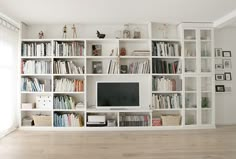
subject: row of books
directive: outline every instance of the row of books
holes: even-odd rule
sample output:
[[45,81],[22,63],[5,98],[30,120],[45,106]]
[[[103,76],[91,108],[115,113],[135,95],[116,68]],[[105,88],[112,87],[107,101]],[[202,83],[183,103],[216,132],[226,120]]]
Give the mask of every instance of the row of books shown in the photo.
[[51,56],[51,43],[49,43],[43,42],[45,43],[39,42],[41,43],[37,42],[33,42],[29,43],[28,42],[26,43],[22,43],[22,56]]
[[68,61],[59,60],[52,62],[54,63],[53,66],[53,72],[56,74],[84,74],[84,66],[80,67],[81,66],[76,66],[74,62],[72,61]]
[[37,92],[47,92],[51,90],[51,83],[50,79],[46,79],[38,81],[40,80],[36,78],[31,79],[33,78],[21,78],[21,91]]
[[84,124],[82,115],[78,114],[70,113],[66,114],[62,114],[54,113],[54,126],[57,127],[82,127]]
[[120,126],[149,126],[150,120],[149,115],[121,115],[120,118]]
[[153,56],[181,56],[181,51],[179,43],[167,42],[153,42],[152,45],[153,52],[152,53]]
[[55,79],[54,82],[54,91],[57,92],[83,92],[84,88],[84,81],[82,80],[77,80],[75,79],[73,80],[65,78],[60,78],[62,79]]
[[55,41],[54,46],[54,55],[57,56],[84,56],[84,44],[80,42],[65,42]]
[[53,103],[53,108],[56,109],[75,109],[75,99],[74,101],[73,97],[65,95],[60,95],[62,96],[54,96]]
[[108,74],[118,74],[119,63],[117,61],[111,60],[110,60],[107,71]]
[[149,60],[144,60],[146,61],[141,61],[133,62],[128,65],[128,73],[131,74],[148,74],[150,71],[150,67]]
[[155,91],[181,91],[182,89],[182,83],[181,79],[177,78],[175,79],[171,79],[163,77],[153,77],[152,80],[152,90]]
[[21,73],[24,74],[50,74],[51,72],[51,62],[49,61],[40,61],[32,60],[29,60],[25,61],[21,61]]
[[181,62],[177,61],[171,62],[172,61],[168,61],[157,59],[153,59],[152,61],[152,65],[153,73],[160,73],[164,74],[162,73],[171,74],[177,74],[181,73]]
[[152,97],[152,105],[153,109],[175,109],[182,108],[182,102],[181,95],[177,94],[169,95],[163,95],[153,94]]

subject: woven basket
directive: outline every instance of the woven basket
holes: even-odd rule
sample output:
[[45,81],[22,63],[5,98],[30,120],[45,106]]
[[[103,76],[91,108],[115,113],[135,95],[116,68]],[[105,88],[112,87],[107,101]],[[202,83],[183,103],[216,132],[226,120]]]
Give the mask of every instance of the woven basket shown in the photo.
[[165,126],[176,126],[180,125],[181,117],[180,115],[162,115],[161,117],[162,121],[162,125]]
[[52,121],[51,116],[41,115],[33,115],[34,125],[37,126],[51,126],[52,125]]

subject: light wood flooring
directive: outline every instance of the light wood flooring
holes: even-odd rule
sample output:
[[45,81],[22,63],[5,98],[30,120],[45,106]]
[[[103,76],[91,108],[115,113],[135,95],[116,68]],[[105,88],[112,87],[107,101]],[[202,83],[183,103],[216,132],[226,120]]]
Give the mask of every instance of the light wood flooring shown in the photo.
[[124,132],[48,132],[42,131],[38,132],[30,131],[16,131],[0,140],[0,159],[124,159],[193,159],[236,159],[236,126],[223,126],[216,129],[206,130],[187,130],[165,131],[142,131],[134,132],[136,131]]

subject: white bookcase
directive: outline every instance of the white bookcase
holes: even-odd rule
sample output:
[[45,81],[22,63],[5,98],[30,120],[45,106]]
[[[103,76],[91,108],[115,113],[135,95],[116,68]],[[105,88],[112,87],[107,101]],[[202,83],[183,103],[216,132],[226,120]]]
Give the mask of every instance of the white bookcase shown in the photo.
[[[52,81],[49,90],[40,92],[22,91],[19,93],[21,97],[21,103],[36,103],[36,96],[50,96],[53,100],[54,97],[67,96],[72,97],[75,103],[80,103],[80,107],[68,109],[57,108],[54,99],[50,108],[44,109],[32,108],[34,109],[23,109],[20,103],[20,126],[22,129],[69,130],[132,130],[177,129],[200,128],[215,128],[215,122],[214,60],[214,40],[212,24],[200,23],[183,23],[179,25],[170,25],[166,26],[160,23],[151,22],[147,24],[132,24],[132,26],[140,28],[142,39],[116,39],[114,33],[116,30],[120,29],[122,25],[114,25],[110,28],[105,25],[80,25],[81,39],[59,39],[61,35],[51,34],[49,30],[54,28],[48,25],[47,35],[48,39],[35,39],[39,26],[28,26],[26,33],[23,33],[21,49],[21,56],[20,60],[25,62],[29,60],[42,61],[47,61],[51,62],[50,69],[50,73],[38,74],[20,74],[21,78],[39,79],[39,82]],[[108,110],[96,109],[96,81],[136,81],[140,83],[140,109]],[[86,127],[87,114],[95,114],[105,114],[107,119],[114,119],[117,123],[115,127]],[[83,88],[76,92],[59,91],[55,91],[55,80],[64,78],[74,80],[83,81]],[[78,42],[83,50],[79,55],[65,56],[59,56],[56,53],[56,43],[73,43]],[[55,65],[54,61],[72,61],[78,67],[83,67],[83,73],[77,74],[63,74],[55,73]],[[39,44],[50,44],[47,56],[29,56],[23,55],[24,45],[32,43]],[[147,61],[150,68],[149,73],[130,73],[124,74],[120,73],[120,65],[128,65],[133,62]],[[56,114],[72,114],[77,114],[80,120],[80,126],[75,124],[71,127],[58,127],[55,122]],[[147,126],[124,126],[122,122],[125,115],[140,115],[147,116],[149,120]],[[181,120],[179,126],[154,126],[153,119],[158,119],[163,115],[169,115],[180,116]],[[27,117],[31,117],[36,114],[46,115],[50,120],[50,125],[32,126],[27,126],[23,125],[23,120]],[[102,39],[96,39],[91,32],[95,32],[98,26],[106,34],[108,38]],[[102,61],[102,73],[96,74],[93,73],[93,61]],[[168,105],[163,105],[160,101],[156,106],[156,98],[165,102],[166,99],[172,99],[179,102],[175,107]],[[92,56],[92,45],[102,45],[102,52],[101,56]],[[110,60],[117,62],[117,73],[111,74],[107,72]],[[150,54],[146,56],[134,56],[132,52],[135,50],[150,50]],[[155,47],[165,47],[165,43],[169,50],[166,54],[154,52]],[[156,85],[157,82],[164,82],[171,82],[172,88],[162,88]],[[126,48],[126,56],[120,56],[120,52],[121,48]],[[176,55],[176,49],[179,51]],[[113,55],[110,55],[113,49]],[[58,28],[62,26],[54,26]],[[163,26],[165,31],[163,33]]]

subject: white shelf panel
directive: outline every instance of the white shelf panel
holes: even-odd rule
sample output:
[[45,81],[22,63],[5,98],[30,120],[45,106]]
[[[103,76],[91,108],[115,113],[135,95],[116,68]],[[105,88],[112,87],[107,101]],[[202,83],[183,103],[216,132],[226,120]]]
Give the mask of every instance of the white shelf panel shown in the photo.
[[181,108],[175,108],[171,109],[153,109],[153,111],[180,111],[184,109]]
[[84,94],[84,92],[53,92],[53,94]]
[[149,56],[120,56],[120,59],[149,59],[151,57]]
[[23,39],[20,41],[25,42],[52,42],[52,39]]
[[53,74],[53,76],[74,76],[72,77],[76,76],[74,77],[79,76],[85,76],[85,74]]
[[21,56],[21,59],[40,59],[38,60],[43,59],[50,59],[53,57],[51,56]]
[[53,56],[54,59],[83,59],[86,57],[84,56]]
[[197,108],[185,108],[185,110],[190,111],[197,111]]
[[79,109],[53,109],[54,112],[78,112],[85,111],[85,109],[83,108]]
[[21,94],[51,94],[53,92],[29,92],[21,91]]
[[121,42],[148,42],[151,40],[149,39],[118,39],[120,43]]
[[31,112],[37,111],[35,112],[39,111],[43,111],[50,112],[53,110],[51,109],[21,109],[21,111],[33,111]]
[[178,39],[150,39],[153,41],[167,42],[180,42],[182,40]]
[[52,76],[52,74],[21,74],[21,76],[36,76],[40,77],[43,76],[41,77],[46,76]]
[[196,40],[189,40],[185,39],[184,42],[192,42],[196,43]]
[[211,110],[213,109],[211,108],[200,108],[204,111],[205,109],[206,111]]
[[106,113],[107,111],[107,113],[111,112],[112,113],[117,112],[115,113],[124,112],[138,112],[136,113],[141,112],[145,112],[149,113],[153,111],[149,109],[101,109],[89,108],[85,111],[88,112],[92,113],[95,112]]
[[184,59],[197,59],[197,57],[193,57],[195,56],[189,57],[185,56]]
[[196,89],[195,91],[185,91],[185,93],[197,93]]
[[152,56],[152,58],[156,58],[165,59],[181,59],[183,57],[179,56]]
[[177,93],[182,93],[182,91],[152,91],[152,93],[154,93],[159,94],[157,93],[164,94],[165,93],[169,94],[172,93],[170,94],[174,93],[172,94]]
[[154,76],[181,76],[183,74],[151,74]]

